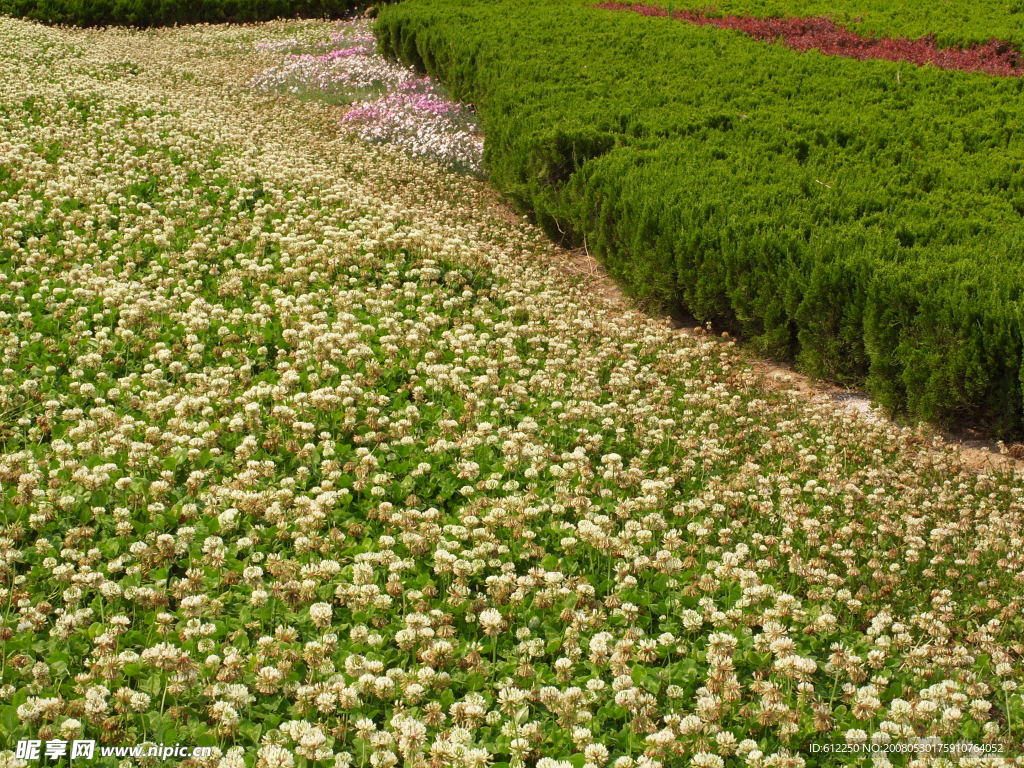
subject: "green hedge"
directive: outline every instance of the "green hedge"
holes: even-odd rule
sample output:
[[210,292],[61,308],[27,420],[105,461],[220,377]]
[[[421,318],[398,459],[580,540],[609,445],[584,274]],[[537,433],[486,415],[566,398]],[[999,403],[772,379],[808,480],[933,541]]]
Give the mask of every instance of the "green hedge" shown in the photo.
[[286,17],[341,18],[374,4],[373,0],[0,0],[0,14],[31,19],[45,23],[84,26],[118,25],[148,27],[195,23],[250,22]]
[[809,372],[866,388],[887,406],[942,424],[973,423],[1003,436],[1023,432],[1021,290],[1024,285],[1024,123],[1020,109],[1024,81],[894,63],[834,58],[757,42],[739,33],[630,14],[596,10],[581,0],[409,0],[384,10],[377,26],[384,50],[439,77],[457,97],[477,104],[486,136],[485,161],[491,178],[555,237],[575,246],[585,242],[633,294],[742,334],[768,354],[796,360]]

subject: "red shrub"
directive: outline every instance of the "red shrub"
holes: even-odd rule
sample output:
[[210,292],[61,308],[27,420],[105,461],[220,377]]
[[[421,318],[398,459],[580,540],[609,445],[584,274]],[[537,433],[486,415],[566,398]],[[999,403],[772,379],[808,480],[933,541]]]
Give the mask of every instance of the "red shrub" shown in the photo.
[[[868,38],[842,27],[826,17],[761,18],[737,16],[713,16],[703,11],[677,10],[672,13],[673,18],[693,24],[738,30],[758,40],[782,43],[793,49],[801,51],[816,49],[825,54],[860,59],[877,59],[909,62],[920,66],[929,64],[944,69],[1011,77],[1024,76],[1024,64],[1019,53],[1010,43],[996,39],[964,48],[939,48],[932,36],[912,40],[905,38]],[[609,10],[626,10],[648,16],[668,17],[669,11],[663,7],[617,2],[601,2],[594,7]]]

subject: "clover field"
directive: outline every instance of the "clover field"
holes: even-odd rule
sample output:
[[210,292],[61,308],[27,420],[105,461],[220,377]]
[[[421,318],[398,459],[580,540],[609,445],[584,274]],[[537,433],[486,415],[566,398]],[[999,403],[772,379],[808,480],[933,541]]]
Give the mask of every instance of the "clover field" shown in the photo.
[[[105,744],[184,743],[214,746],[212,756],[182,765],[271,768],[298,766],[616,768],[863,765],[864,755],[813,754],[811,744],[886,743],[920,737],[990,745],[991,755],[961,765],[1023,765],[1024,476],[972,470],[938,437],[764,387],[733,346],[712,335],[687,336],[592,289],[538,230],[509,215],[479,175],[471,109],[446,102],[435,84],[397,75],[395,92],[338,95],[339,84],[378,67],[361,30],[317,21],[139,31],[60,29],[0,17],[0,553],[0,767],[32,765],[13,754],[17,739],[96,739]],[[407,127],[427,112],[450,122],[445,134]],[[940,764],[891,753],[893,765]]]

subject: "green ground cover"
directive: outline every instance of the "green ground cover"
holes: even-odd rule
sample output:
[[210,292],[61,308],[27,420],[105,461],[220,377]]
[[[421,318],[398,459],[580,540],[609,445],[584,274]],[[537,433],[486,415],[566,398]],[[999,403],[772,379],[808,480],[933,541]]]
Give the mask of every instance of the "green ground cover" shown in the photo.
[[485,158],[491,179],[554,235],[573,245],[585,244],[637,296],[741,333],[767,354],[798,360],[808,372],[867,387],[883,404],[938,423],[974,422],[1006,435],[1022,428],[1020,299],[1024,201],[1019,104],[1024,81],[887,62],[843,59],[761,43],[732,32],[592,8],[575,0],[543,0],[537,3],[412,0],[384,10],[378,28],[384,49],[442,79],[456,96],[477,104],[487,139]]
[[336,18],[360,11],[372,4],[369,0],[0,0],[0,14],[26,18],[47,23],[84,26],[121,25],[145,27],[195,23],[247,22],[290,17]]

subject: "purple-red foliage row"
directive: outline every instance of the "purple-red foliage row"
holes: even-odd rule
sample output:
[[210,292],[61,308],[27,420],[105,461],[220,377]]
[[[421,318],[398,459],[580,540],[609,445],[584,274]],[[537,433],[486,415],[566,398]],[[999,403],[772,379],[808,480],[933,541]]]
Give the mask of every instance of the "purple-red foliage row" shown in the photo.
[[617,2],[601,2],[594,7],[601,9],[630,11],[647,16],[668,16],[692,24],[738,30],[758,40],[778,42],[798,51],[817,50],[824,54],[860,59],[874,59],[909,62],[920,66],[929,64],[943,69],[985,73],[990,75],[1013,77],[1024,75],[1024,63],[1019,52],[1007,41],[993,40],[963,48],[939,48],[933,37],[915,39],[882,37],[878,38],[866,37],[843,27],[823,16],[774,18],[761,18],[731,15],[717,16],[708,11],[676,10],[671,12],[664,7]]

